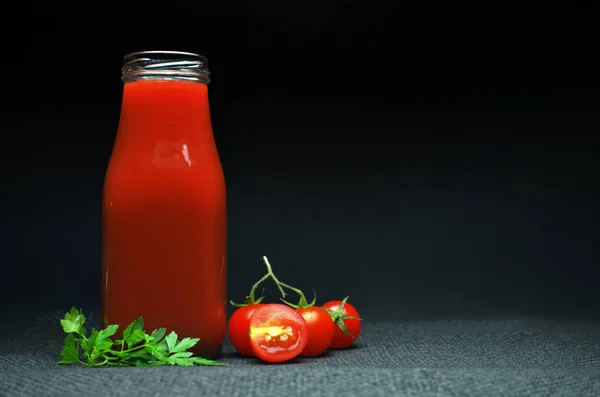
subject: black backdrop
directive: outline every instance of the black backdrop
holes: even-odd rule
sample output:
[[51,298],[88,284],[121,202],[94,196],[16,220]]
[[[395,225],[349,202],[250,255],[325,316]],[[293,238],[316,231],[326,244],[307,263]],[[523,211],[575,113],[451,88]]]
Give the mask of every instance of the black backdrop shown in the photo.
[[599,317],[600,292],[597,281],[599,200],[597,179],[598,79],[592,9],[571,3],[527,7],[509,2],[456,5],[448,1],[381,2],[337,1],[172,1],[165,3],[123,1],[116,3],[37,2],[23,15],[23,38],[29,39],[20,73],[2,83],[13,95],[15,109],[7,113],[2,213],[5,238],[3,309],[67,310],[73,304],[88,310],[99,308],[101,190],[103,178],[117,126],[121,97],[120,66],[124,53],[154,49],[200,52],[208,57],[212,76],[210,91],[214,129],[228,184],[229,216],[229,297],[239,301],[263,270],[260,257],[267,254],[281,278],[309,291],[314,286],[322,300],[349,295],[366,319],[502,316]]

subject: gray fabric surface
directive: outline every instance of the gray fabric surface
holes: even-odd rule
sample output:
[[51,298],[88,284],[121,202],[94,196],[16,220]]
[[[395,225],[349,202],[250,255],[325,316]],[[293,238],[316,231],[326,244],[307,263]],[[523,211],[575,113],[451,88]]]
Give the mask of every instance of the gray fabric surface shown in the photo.
[[[551,396],[600,397],[600,323],[562,323],[532,319],[484,321],[430,321],[365,323],[360,341],[355,348],[314,359],[301,359],[284,365],[265,365],[256,360],[239,358],[227,344],[223,359],[230,367],[87,368],[58,366],[56,362],[64,337],[58,323],[60,312],[34,317],[34,322],[23,319],[13,319],[0,325],[0,395],[10,397],[33,396],[168,396],[172,397],[187,396],[339,396]],[[98,314],[87,317],[94,323],[98,321]]]

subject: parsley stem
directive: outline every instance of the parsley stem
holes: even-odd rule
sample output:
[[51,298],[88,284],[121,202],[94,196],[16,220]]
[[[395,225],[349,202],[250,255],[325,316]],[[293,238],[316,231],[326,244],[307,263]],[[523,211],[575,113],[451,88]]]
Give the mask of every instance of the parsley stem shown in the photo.
[[130,348],[126,350],[116,351],[112,349],[111,349],[107,352],[114,354],[126,354],[131,352],[137,350],[141,349],[147,346],[147,343],[143,343],[145,344],[135,346]]

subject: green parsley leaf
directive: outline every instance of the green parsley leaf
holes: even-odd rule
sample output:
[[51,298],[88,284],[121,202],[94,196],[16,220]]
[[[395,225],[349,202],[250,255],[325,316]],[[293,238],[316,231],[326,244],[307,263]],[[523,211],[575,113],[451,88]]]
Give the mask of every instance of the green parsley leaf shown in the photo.
[[190,366],[194,365],[194,361],[188,359],[191,355],[192,354],[185,352],[179,352],[173,354],[169,356],[167,360],[167,364],[171,365]]
[[169,352],[173,351],[172,350],[175,346],[177,342],[178,335],[174,332],[176,331],[172,331],[172,332],[168,334],[165,338],[165,341],[167,345],[167,351]]
[[94,342],[96,339],[98,335],[98,330],[94,329],[92,329],[89,338],[84,338],[82,339],[81,344],[83,351],[84,356],[89,360],[94,347]]
[[64,345],[60,353],[60,359],[59,364],[64,364],[79,363],[79,353],[77,347],[77,341],[75,337],[71,332],[66,337]]
[[166,328],[160,328],[156,330],[155,330],[151,333],[151,337],[152,339],[155,343],[159,343],[164,337],[166,333]]
[[176,353],[183,352],[191,348],[197,344],[200,339],[201,338],[192,338],[186,337],[176,344],[176,346],[170,350],[170,353]]
[[99,331],[96,340],[94,341],[94,345],[97,346],[102,344],[105,342],[116,333],[119,327],[118,325],[109,325],[104,329]]
[[144,332],[143,333],[144,323],[143,318],[139,317],[125,328],[123,332],[123,339],[128,345],[128,347],[131,347],[143,340]]
[[78,311],[75,307],[72,307],[70,311],[65,315],[64,319],[61,319],[60,322],[64,332],[67,333],[82,333],[83,325],[85,322],[85,318],[83,314]]
[[200,357],[191,357],[187,360],[193,361],[192,362],[197,365],[208,366],[226,366],[228,365],[214,360],[207,359]]

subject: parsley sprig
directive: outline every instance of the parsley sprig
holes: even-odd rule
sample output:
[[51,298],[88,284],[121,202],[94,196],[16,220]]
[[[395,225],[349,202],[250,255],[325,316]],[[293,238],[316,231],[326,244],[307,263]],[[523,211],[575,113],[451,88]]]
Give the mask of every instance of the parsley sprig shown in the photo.
[[160,328],[149,334],[144,331],[144,321],[141,317],[132,322],[123,332],[122,339],[112,339],[119,327],[118,325],[109,325],[105,328],[100,330],[92,329],[89,335],[84,326],[86,319],[82,312],[73,307],[60,322],[63,330],[67,334],[64,345],[61,351],[59,364],[82,364],[88,367],[107,366],[135,366],[142,367],[167,365],[190,366],[195,364],[212,366],[227,365],[216,361],[194,356],[192,352],[186,351],[198,343],[200,339],[187,337],[178,341],[178,335],[173,331],[166,335],[166,328]]

